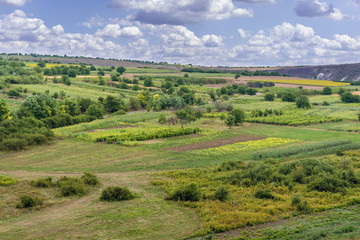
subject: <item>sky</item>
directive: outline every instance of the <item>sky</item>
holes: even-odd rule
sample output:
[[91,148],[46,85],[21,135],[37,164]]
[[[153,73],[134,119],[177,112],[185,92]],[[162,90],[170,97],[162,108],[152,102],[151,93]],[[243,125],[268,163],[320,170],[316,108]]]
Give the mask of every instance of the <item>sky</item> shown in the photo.
[[0,53],[28,53],[126,59],[210,66],[274,66],[335,64],[360,62],[360,0],[100,0],[0,0]]

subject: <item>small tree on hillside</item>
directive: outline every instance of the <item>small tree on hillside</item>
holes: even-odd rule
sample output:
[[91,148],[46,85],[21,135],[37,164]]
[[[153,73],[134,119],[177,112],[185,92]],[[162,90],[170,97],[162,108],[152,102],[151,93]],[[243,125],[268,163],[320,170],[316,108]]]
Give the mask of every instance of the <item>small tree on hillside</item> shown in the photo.
[[230,130],[232,127],[235,123],[235,117],[233,115],[229,114],[228,115],[225,119],[224,121],[225,123],[229,128]]
[[10,109],[9,107],[4,100],[0,100],[0,122],[9,118],[10,116]]
[[231,114],[234,118],[235,119],[234,122],[235,125],[242,124],[245,120],[245,115],[244,111],[240,110],[242,109],[235,108],[237,109],[233,109],[229,114],[230,116]]
[[331,95],[332,93],[332,89],[330,87],[326,87],[322,90],[322,94],[325,95]]
[[308,97],[304,95],[300,95],[300,96],[296,98],[296,104],[297,108],[310,108],[310,105]]
[[188,107],[185,108],[181,110],[176,111],[175,114],[180,121],[182,128],[183,126],[183,125],[192,122],[190,121],[195,121],[196,119],[195,115],[192,110]]
[[276,96],[272,93],[266,93],[264,97],[265,99],[265,101],[274,101],[275,97]]
[[118,66],[120,67],[117,67],[116,71],[121,75],[126,71],[125,67],[121,66]]

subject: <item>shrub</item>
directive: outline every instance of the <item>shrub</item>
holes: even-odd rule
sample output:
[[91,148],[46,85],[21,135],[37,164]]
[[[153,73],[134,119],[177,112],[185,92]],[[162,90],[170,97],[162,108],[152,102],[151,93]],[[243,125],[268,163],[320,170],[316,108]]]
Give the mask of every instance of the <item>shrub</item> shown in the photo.
[[126,115],[126,112],[123,110],[119,110],[115,112],[114,111],[113,115]]
[[85,185],[80,179],[74,178],[62,177],[58,182],[58,186],[60,187],[60,191],[62,196],[81,196],[86,194],[86,189]]
[[130,200],[135,198],[135,197],[127,187],[106,187],[108,188],[104,189],[101,195],[100,200],[105,201],[117,201]]
[[292,204],[292,206],[296,206],[300,204],[301,202],[301,196],[299,195],[294,195],[292,198],[291,206]]
[[296,104],[297,108],[310,108],[309,98],[308,97],[304,95],[300,95],[300,96],[296,98]]
[[10,177],[0,176],[0,186],[6,186],[11,185],[16,183],[18,181],[15,179]]
[[312,190],[316,190],[322,192],[332,192],[334,193],[341,192],[345,191],[347,186],[348,186],[347,182],[341,179],[340,179],[335,175],[329,175],[321,174],[321,175],[317,177],[312,181],[309,183],[308,188]]
[[166,117],[164,115],[160,115],[158,119],[158,122],[162,124],[166,123]]
[[227,200],[229,198],[229,194],[230,194],[228,189],[223,186],[220,186],[216,192],[215,191],[214,198],[218,200],[223,201]]
[[85,172],[83,176],[80,179],[87,185],[95,185],[99,184],[99,180],[98,180],[97,176],[92,173],[88,172]]
[[18,203],[16,207],[19,208],[30,208],[34,207],[38,205],[42,205],[43,203],[43,201],[42,200],[38,198],[34,198],[28,195],[22,195],[20,198],[20,203]]
[[265,101],[274,101],[275,97],[276,96],[272,93],[266,93],[264,97],[265,99]]
[[273,194],[272,194],[270,190],[266,189],[267,190],[260,189],[256,191],[254,195],[256,197],[254,198],[263,199],[273,199],[275,198]]
[[186,201],[199,201],[201,196],[201,193],[199,188],[197,184],[193,183],[190,184],[186,186],[177,188],[171,195],[171,199],[175,200]]
[[37,180],[33,180],[29,183],[33,186],[43,188],[48,188],[53,186],[52,177],[49,177],[45,178],[38,178]]
[[235,120],[234,121],[235,125],[241,124],[243,123],[245,119],[245,115],[244,111],[243,111],[240,109],[233,109],[229,114],[233,116],[234,116]]

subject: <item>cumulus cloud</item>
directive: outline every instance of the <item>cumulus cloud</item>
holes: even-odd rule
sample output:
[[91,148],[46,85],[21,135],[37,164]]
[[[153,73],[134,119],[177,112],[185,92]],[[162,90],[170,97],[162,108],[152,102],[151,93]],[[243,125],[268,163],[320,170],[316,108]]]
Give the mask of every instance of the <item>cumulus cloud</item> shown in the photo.
[[247,9],[237,8],[239,9],[235,9],[232,11],[232,15],[235,17],[241,18],[244,17],[253,17],[254,14],[252,9]]
[[99,30],[95,33],[96,36],[113,38],[122,37],[140,37],[143,35],[139,28],[135,26],[130,27],[126,27],[122,29],[120,27],[118,24],[107,24],[103,29]]
[[222,38],[221,36],[217,36],[217,35],[212,34],[210,35],[204,35],[202,38],[202,40],[205,46],[208,47],[218,47],[222,45],[223,44],[222,42]]
[[[253,13],[251,9],[236,9],[232,1],[233,0],[200,0],[196,1],[184,0],[160,0],[156,1],[150,0],[134,0],[130,1],[126,0],[112,0],[108,6],[109,8],[115,8],[135,10],[135,12],[129,16],[129,19],[145,23],[161,25],[162,24],[180,25],[199,22],[204,19],[221,20],[232,16],[239,17],[252,17]],[[251,2],[258,2],[256,1],[248,1]]]
[[329,4],[325,2],[321,2],[317,0],[301,0],[297,1],[297,6],[295,7],[295,11],[298,17],[316,17],[327,16],[334,12],[334,8],[332,4]]
[[[302,17],[307,17],[311,18],[316,17],[329,17],[335,20],[341,20],[349,17],[341,12],[338,8],[334,8],[334,6],[333,5],[326,2],[321,2],[318,0],[298,0],[295,9],[297,16]],[[355,0],[358,1],[360,0]]]
[[242,39],[246,39],[246,38],[250,37],[250,33],[249,32],[244,30],[240,28],[238,28],[237,31]]
[[9,5],[20,6],[24,6],[27,1],[28,0],[0,0],[0,5]]
[[[335,34],[332,39],[322,38],[316,34],[312,28],[299,24],[294,25],[285,22],[267,31],[261,31],[251,36],[246,43],[235,46],[229,51],[230,57],[234,61],[243,59],[248,63],[262,63],[266,65],[272,64],[273,65],[322,64],[348,62],[355,61],[360,53],[360,37],[351,37],[347,35],[339,35]],[[239,33],[244,32],[241,28]]]

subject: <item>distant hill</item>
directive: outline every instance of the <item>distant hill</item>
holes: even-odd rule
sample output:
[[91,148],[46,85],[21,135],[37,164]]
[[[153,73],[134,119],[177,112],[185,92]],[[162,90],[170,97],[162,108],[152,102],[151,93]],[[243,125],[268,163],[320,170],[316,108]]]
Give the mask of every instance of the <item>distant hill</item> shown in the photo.
[[273,71],[279,72],[281,74],[286,74],[292,76],[292,77],[311,78],[322,80],[341,81],[352,82],[360,80],[360,62],[355,64],[350,64],[332,65],[310,66],[286,67],[280,67]]

